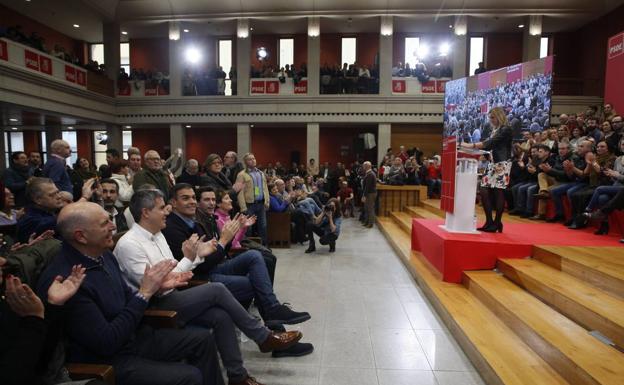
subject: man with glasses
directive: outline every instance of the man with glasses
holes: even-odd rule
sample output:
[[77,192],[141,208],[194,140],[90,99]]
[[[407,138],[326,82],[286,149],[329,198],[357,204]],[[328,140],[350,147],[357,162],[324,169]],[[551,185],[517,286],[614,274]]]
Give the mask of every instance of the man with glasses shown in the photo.
[[133,187],[134,191],[139,190],[139,187],[145,184],[149,184],[153,185],[158,189],[162,191],[165,197],[165,201],[168,201],[170,185],[167,175],[163,170],[160,156],[156,150],[150,150],[145,153],[144,157],[145,167],[135,174],[133,180]]

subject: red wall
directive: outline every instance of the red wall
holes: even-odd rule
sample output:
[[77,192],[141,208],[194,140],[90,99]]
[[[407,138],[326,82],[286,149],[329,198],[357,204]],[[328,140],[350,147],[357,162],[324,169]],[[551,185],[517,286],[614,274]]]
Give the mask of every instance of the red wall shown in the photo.
[[255,154],[258,164],[265,165],[279,161],[283,164],[290,165],[291,155],[291,151],[299,151],[301,155],[301,162],[306,162],[306,156],[307,134],[305,126],[256,126],[251,129],[251,142],[252,152]]
[[358,34],[356,44],[356,60],[360,66],[366,66],[370,69],[376,62],[376,57],[379,52],[379,47],[380,39],[379,34]]
[[523,62],[523,33],[500,33],[498,34],[489,34],[485,35],[485,65],[488,70],[493,70]]
[[341,58],[341,35],[337,34],[321,34],[320,49],[320,62],[321,66],[326,64],[330,66],[337,64],[342,67]]
[[161,127],[157,128],[132,129],[132,143],[134,147],[138,147],[143,155],[147,150],[157,150],[162,159],[170,156],[171,152],[170,145],[170,133],[169,127]]
[[83,42],[76,40],[53,29],[28,17],[18,13],[7,7],[0,5],[0,25],[4,27],[8,27],[17,25],[21,25],[23,33],[28,36],[33,32],[37,32],[40,36],[44,38],[44,46],[49,53],[54,49],[55,44],[58,44],[64,48],[67,53],[76,55],[84,61],[84,46]]
[[[373,125],[365,126],[326,126],[324,125],[320,127],[319,148],[319,163],[329,162],[334,165],[337,162],[350,163],[356,160],[354,148],[354,140],[359,134],[366,133],[374,133],[377,139],[377,127]],[[369,150],[364,150],[364,158],[367,160],[375,160],[377,149],[376,148]]]
[[227,126],[223,127],[217,126],[212,126],[186,128],[186,159],[195,158],[201,165],[210,153],[216,153],[222,156],[228,151],[236,151],[237,145],[236,126]]
[[308,63],[308,49],[307,42],[308,44],[308,39],[306,34],[300,34],[294,36],[294,63],[297,69],[299,69],[303,63]]
[[24,149],[27,154],[32,151],[41,151],[40,140],[40,131],[29,130],[25,130],[23,133],[24,145]]
[[93,164],[93,131],[87,130],[76,130],[77,144],[77,148],[78,156],[88,159],[91,164]]
[[167,71],[169,70],[169,42],[167,38],[156,38],[152,39],[130,39],[130,67],[138,69],[143,68],[145,71],[157,69]]
[[554,92],[558,94],[565,94],[593,96],[604,96],[604,83],[606,67],[607,38],[624,30],[624,6],[620,6],[610,13],[582,27],[576,31],[552,34],[553,44],[555,83]]

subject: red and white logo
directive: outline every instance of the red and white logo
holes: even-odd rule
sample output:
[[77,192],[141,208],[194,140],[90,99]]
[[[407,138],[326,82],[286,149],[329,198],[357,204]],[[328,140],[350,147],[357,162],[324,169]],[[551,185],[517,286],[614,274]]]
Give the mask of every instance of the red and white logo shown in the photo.
[[254,94],[264,94],[265,92],[265,82],[263,81],[252,81],[251,84],[251,93]]
[[608,48],[608,59],[611,59],[623,54],[624,52],[624,33],[623,33],[609,39]]
[[79,85],[87,87],[86,86],[86,76],[87,76],[85,71],[83,71],[76,69],[76,83]]
[[65,79],[70,82],[75,83],[76,81],[76,71],[74,67],[67,65],[65,65]]
[[307,94],[307,80],[300,80],[294,87],[294,93],[297,94]]
[[145,88],[145,96],[156,96],[157,94],[157,88],[155,87],[148,87],[150,88]]
[[52,61],[50,58],[40,55],[39,58],[39,65],[40,71],[49,75],[52,75]]
[[279,92],[279,81],[266,81],[266,86],[265,92],[268,94],[278,94]]
[[436,80],[436,92],[439,93],[445,93],[445,86],[447,82],[447,80]]
[[405,80],[392,80],[392,92],[395,93],[406,93],[406,84]]
[[429,81],[422,84],[422,93],[435,93],[436,91],[436,83],[433,79],[432,81]]
[[39,71],[39,56],[37,53],[27,50],[25,50],[25,66],[30,69],[34,70]]

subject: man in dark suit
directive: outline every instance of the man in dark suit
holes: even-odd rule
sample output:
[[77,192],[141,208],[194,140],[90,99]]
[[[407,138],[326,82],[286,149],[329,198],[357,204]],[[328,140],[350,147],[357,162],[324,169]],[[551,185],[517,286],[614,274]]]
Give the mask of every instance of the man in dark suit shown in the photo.
[[233,151],[228,151],[225,155],[223,159],[223,169],[222,171],[231,183],[233,185],[235,184],[238,173],[243,170],[243,166],[239,161],[238,163],[237,153]]
[[66,168],[66,160],[64,160],[70,156],[71,152],[69,143],[60,139],[56,139],[50,145],[50,155],[47,162],[45,164],[43,170],[43,176],[52,180],[59,190],[68,192],[73,194],[73,186]]

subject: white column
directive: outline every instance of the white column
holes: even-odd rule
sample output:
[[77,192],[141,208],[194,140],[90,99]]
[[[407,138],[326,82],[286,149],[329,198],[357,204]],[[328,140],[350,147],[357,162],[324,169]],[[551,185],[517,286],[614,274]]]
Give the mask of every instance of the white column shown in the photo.
[[116,80],[120,65],[120,35],[121,31],[119,23],[114,22],[112,23],[105,23],[103,26],[104,61],[105,62],[106,72],[107,76],[111,79]]
[[391,124],[387,123],[379,123],[378,126],[377,149],[378,149],[377,154],[377,164],[379,164],[385,155],[387,150],[391,145]]
[[237,152],[240,160],[246,153],[251,152],[251,129],[249,123],[238,123],[237,126]]
[[[540,49],[541,30],[542,26],[541,22],[541,18],[537,18],[532,16],[525,19],[525,25],[523,33],[523,61],[528,61],[532,60],[539,59]],[[539,32],[538,34],[532,35],[532,28],[538,28],[537,32]]]
[[310,159],[315,159],[315,164],[320,164],[319,156],[319,152],[320,144],[319,146],[320,136],[320,128],[318,123],[307,123],[307,131],[306,152],[307,156],[306,163],[307,165]]
[[241,31],[238,31],[238,35],[236,45],[236,50],[237,54],[236,56],[237,64],[236,62],[237,80],[237,96],[249,96],[249,87],[250,67],[251,63],[250,59],[251,53],[251,35],[247,26],[247,37],[241,37]]
[[183,59],[184,57],[182,50],[182,40],[169,40],[169,91],[171,96],[175,97],[179,97],[182,95],[181,86],[182,75],[184,67]]
[[[307,64],[308,82],[307,94],[311,96],[319,96],[320,72],[320,30],[317,36],[311,36],[308,32],[308,40],[307,44],[308,50]],[[308,30],[310,33],[310,23],[314,27],[318,26],[316,21],[312,17],[308,17]]]
[[468,46],[468,39],[467,35],[462,35],[460,36],[454,35],[453,44],[451,49],[453,53],[453,79],[461,78],[467,76],[467,68]]
[[180,124],[170,124],[170,148],[172,155],[178,148],[182,149],[184,159],[186,156],[186,130],[184,125]]
[[[384,35],[380,33],[379,64],[379,94],[382,96],[392,96],[392,78],[393,56],[393,38],[392,34],[388,35]],[[391,16],[385,16],[388,23],[392,22]]]
[[110,124],[106,124],[107,140],[107,149],[113,149],[118,150],[120,154],[123,153],[123,134],[121,125]]

